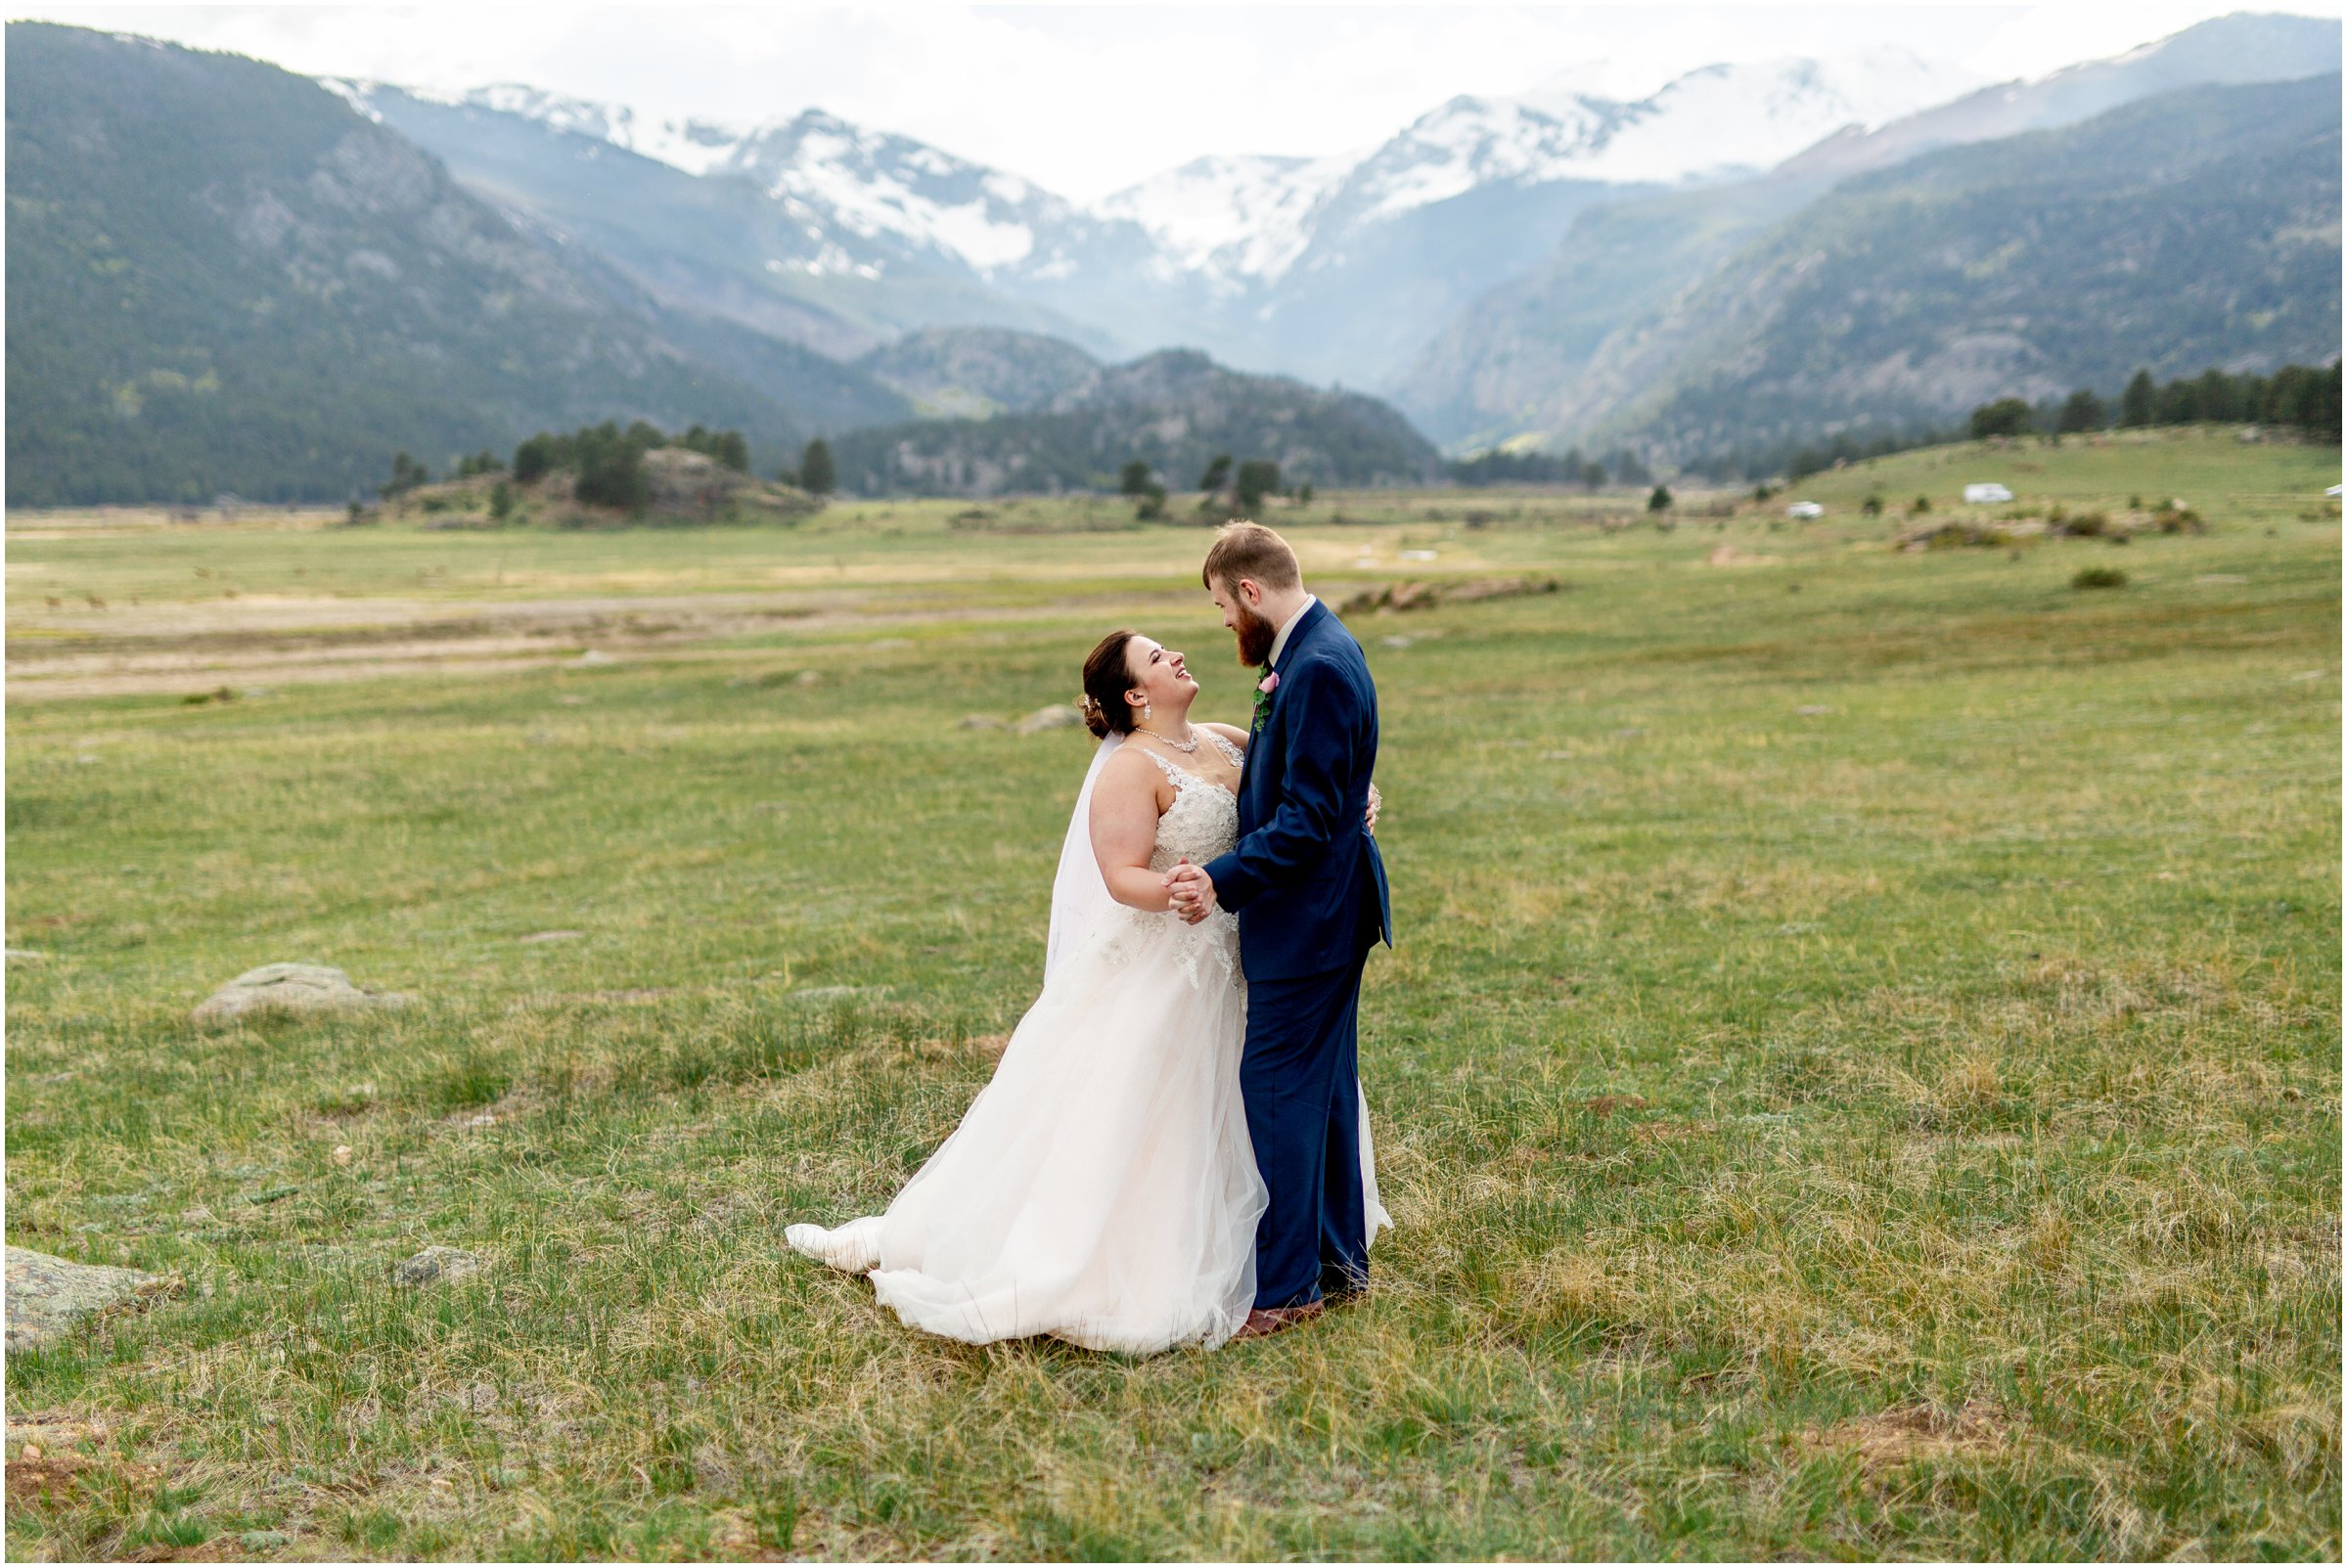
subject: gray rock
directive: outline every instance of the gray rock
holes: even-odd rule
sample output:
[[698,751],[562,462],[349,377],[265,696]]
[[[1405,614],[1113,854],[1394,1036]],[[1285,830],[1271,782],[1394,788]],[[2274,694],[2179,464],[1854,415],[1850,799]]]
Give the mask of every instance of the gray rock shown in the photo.
[[1066,704],[1052,704],[1038,709],[1017,722],[1015,728],[1018,735],[1027,735],[1077,727],[1082,724],[1082,717],[1074,707]]
[[405,1286],[418,1287],[437,1282],[455,1282],[481,1273],[487,1265],[478,1255],[461,1249],[434,1244],[393,1266],[394,1282]]
[[612,655],[598,650],[590,650],[583,651],[572,663],[579,667],[593,667],[612,664],[616,662]]
[[144,1307],[153,1297],[185,1288],[179,1279],[125,1268],[83,1264],[12,1245],[5,1247],[5,1343],[11,1351],[48,1344],[86,1315],[104,1316]]
[[194,1009],[190,1019],[199,1025],[230,1021],[255,1012],[272,1011],[298,1013],[328,1010],[402,1006],[408,998],[398,993],[373,993],[353,986],[344,971],[334,966],[279,962],[242,973]]
[[996,717],[974,714],[964,717],[957,727],[964,730],[1002,730],[1008,728],[1006,722]]

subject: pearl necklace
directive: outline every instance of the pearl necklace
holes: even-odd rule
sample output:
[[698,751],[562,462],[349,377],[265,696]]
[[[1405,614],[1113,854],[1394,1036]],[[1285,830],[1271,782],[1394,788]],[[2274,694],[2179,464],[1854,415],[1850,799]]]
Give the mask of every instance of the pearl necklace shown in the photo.
[[1187,742],[1176,740],[1155,731],[1135,724],[1134,731],[1139,734],[1148,735],[1178,751],[1188,754],[1196,753],[1201,740],[1195,738]]

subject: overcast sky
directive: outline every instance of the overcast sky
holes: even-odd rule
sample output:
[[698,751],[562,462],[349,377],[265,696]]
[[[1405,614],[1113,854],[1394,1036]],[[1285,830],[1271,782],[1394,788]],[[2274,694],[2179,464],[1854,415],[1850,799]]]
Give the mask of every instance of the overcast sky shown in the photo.
[[[2175,0],[2053,4],[1583,6],[993,6],[868,3],[855,6],[432,6],[51,5],[9,12],[249,54],[296,70],[454,89],[510,80],[630,107],[657,117],[686,114],[747,125],[816,106],[1028,177],[1069,198],[1091,199],[1205,153],[1324,154],[1374,145],[1456,93],[1511,94],[1569,72],[1636,97],[1683,70],[1724,61],[1840,55],[1890,43],[1967,67],[1988,81],[2041,75],[2069,63],[2115,54],[2237,7]],[[2273,9],[2337,17],[2347,0],[2299,0]]]

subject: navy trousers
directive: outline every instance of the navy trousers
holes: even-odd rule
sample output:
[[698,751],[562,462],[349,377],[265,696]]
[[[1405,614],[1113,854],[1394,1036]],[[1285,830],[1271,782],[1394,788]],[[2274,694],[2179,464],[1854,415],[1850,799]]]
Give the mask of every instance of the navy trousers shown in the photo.
[[1368,1247],[1360,1161],[1357,1016],[1366,951],[1344,968],[1303,978],[1249,982],[1247,1022],[1241,1072],[1243,1101],[1257,1165],[1270,1196],[1257,1235],[1258,1308],[1291,1307],[1318,1300],[1325,1290],[1359,1288],[1368,1282]]

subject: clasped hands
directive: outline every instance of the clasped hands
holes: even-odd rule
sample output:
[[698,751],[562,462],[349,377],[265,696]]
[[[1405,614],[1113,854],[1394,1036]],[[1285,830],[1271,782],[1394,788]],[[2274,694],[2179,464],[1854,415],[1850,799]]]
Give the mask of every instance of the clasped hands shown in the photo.
[[1212,910],[1214,902],[1213,882],[1203,868],[1183,859],[1163,879],[1170,899],[1170,910],[1186,922],[1194,925],[1203,920]]
[[[1212,879],[1202,867],[1191,863],[1185,858],[1163,878],[1170,902],[1170,911],[1194,926],[1204,919],[1214,907],[1215,892]],[[1379,793],[1373,783],[1368,793],[1366,828],[1374,832],[1381,801]]]

